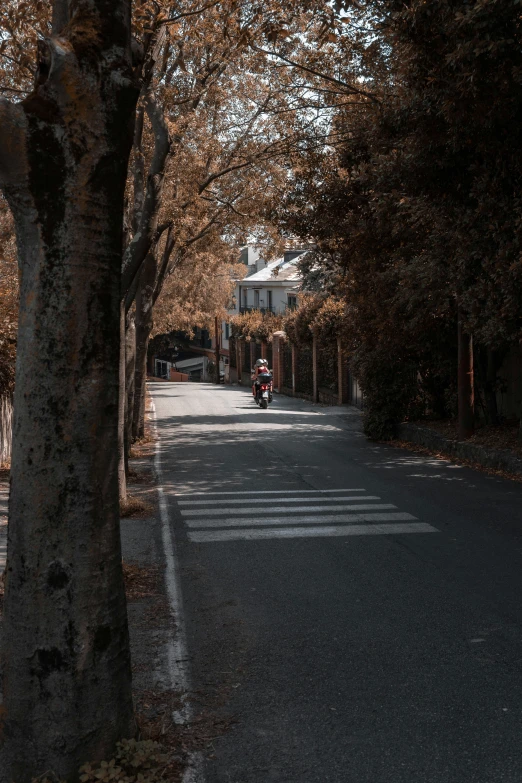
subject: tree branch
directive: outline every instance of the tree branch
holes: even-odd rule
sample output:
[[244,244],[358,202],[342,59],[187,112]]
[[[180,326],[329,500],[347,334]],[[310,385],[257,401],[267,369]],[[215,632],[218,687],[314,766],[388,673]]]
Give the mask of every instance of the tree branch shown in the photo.
[[69,21],[69,4],[68,0],[53,0],[52,15],[52,36],[59,36]]
[[18,186],[28,179],[28,166],[26,152],[27,120],[21,104],[14,104],[4,98],[0,98],[0,187]]
[[154,286],[153,299],[153,307],[156,302],[161,292],[168,268],[171,255],[175,246],[177,237],[176,236],[173,229],[173,224],[169,228],[164,249],[162,254],[162,258]]
[[213,197],[211,198],[202,195],[202,199],[209,201],[209,202],[216,201],[229,209],[240,217],[243,218],[248,218],[249,216],[245,213],[240,212],[234,205],[232,201],[224,199],[220,197],[213,191],[207,191]]
[[220,4],[221,0],[214,0],[214,2],[209,3],[199,8],[189,12],[181,13],[170,19],[169,18],[160,23],[164,25],[169,25],[174,24],[181,20],[181,19],[197,15],[203,13],[203,12]]
[[341,80],[294,61],[277,52],[269,51],[256,46],[255,44],[251,43],[251,48],[259,52],[279,59],[283,61],[290,67],[294,67],[317,77],[323,80],[341,87],[353,94],[361,95],[367,98],[374,103],[380,104],[380,102],[373,94],[355,87]]
[[148,93],[145,103],[146,111],[152,126],[155,139],[155,144],[153,157],[147,177],[146,191],[138,229],[124,254],[122,273],[122,296],[125,296],[138,273],[154,241],[156,233],[166,166],[171,147],[171,141],[164,115],[156,101]]

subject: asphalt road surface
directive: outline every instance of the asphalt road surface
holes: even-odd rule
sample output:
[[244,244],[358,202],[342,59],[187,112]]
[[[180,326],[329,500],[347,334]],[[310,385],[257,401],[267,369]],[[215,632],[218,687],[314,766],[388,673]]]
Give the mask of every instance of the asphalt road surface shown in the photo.
[[214,738],[200,779],[215,783],[522,783],[522,485],[391,447],[369,443],[360,432],[360,414],[352,409],[330,409],[278,396],[267,412],[256,407],[245,388],[160,383],[152,385],[160,437],[161,473],[180,570],[194,704],[208,722],[207,734]]

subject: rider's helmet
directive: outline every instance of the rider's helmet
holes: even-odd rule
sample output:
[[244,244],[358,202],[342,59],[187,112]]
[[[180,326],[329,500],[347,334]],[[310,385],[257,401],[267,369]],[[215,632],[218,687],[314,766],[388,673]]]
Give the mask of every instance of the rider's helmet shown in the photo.
[[267,366],[267,361],[263,359],[258,359],[255,364],[256,367],[265,366]]

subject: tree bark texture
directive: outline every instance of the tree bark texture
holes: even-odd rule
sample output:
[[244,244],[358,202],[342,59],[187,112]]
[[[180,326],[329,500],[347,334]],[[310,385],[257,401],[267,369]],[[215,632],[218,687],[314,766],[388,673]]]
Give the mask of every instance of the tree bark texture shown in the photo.
[[153,253],[149,253],[142,269],[136,299],[135,327],[136,331],[136,353],[134,403],[132,436],[134,440],[144,437],[145,407],[148,345],[153,323],[153,316],[152,312],[157,274],[157,262],[156,257]]
[[121,299],[120,304],[120,337],[119,360],[119,388],[118,411],[118,473],[119,495],[120,503],[124,503],[127,498],[127,491],[125,449],[125,418],[126,396],[126,324],[125,301]]
[[55,5],[54,36],[42,45],[36,90],[19,105],[0,100],[0,182],[15,217],[21,272],[21,282],[5,606],[4,651],[4,726],[1,773],[4,781],[25,783],[49,770],[65,780],[75,780],[80,763],[109,757],[117,740],[133,733],[130,660],[119,529],[118,476],[118,384],[123,213],[124,191],[137,94],[130,60],[130,0],[63,0]]
[[125,430],[125,448],[126,470],[128,476],[128,462],[130,455],[130,450],[132,443],[132,430],[134,403],[135,385],[136,349],[136,337],[135,320],[134,315],[127,316],[126,337],[126,370],[125,374],[126,382]]
[[467,439],[474,433],[474,379],[473,356],[473,344],[472,337],[465,330],[459,317],[458,326],[458,433],[460,439]]
[[134,223],[135,233],[124,254],[122,285],[125,293],[130,289],[136,276],[141,273],[142,266],[147,262],[147,257],[157,238],[158,220],[161,204],[165,173],[171,146],[171,141],[165,119],[159,106],[149,93],[145,99],[145,108],[152,126],[155,141],[153,158],[147,176],[146,186],[143,191],[143,162],[141,158],[141,147],[136,151]]

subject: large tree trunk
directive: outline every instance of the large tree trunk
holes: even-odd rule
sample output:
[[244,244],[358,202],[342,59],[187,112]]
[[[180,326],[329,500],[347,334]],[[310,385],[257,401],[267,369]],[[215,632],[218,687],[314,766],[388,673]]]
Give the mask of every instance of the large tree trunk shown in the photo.
[[145,413],[146,391],[147,361],[148,346],[152,324],[152,320],[145,316],[145,319],[136,319],[136,354],[135,377],[135,387],[133,417],[132,429],[133,441],[143,438],[145,434]]
[[134,315],[127,316],[126,339],[126,395],[125,418],[125,450],[126,470],[128,476],[128,464],[132,442],[132,430],[134,403],[135,387],[136,347],[136,337],[135,320]]
[[126,464],[125,453],[125,424],[126,388],[126,322],[125,303],[123,299],[120,303],[120,338],[119,361],[119,388],[118,411],[118,472],[119,494],[120,504],[125,502],[127,498]]
[[132,431],[134,440],[144,437],[147,360],[148,346],[153,323],[152,311],[157,272],[157,262],[154,254],[149,252],[142,270],[136,298],[136,312],[135,317],[136,339],[135,387],[134,398],[133,427]]
[[130,661],[119,530],[118,475],[118,385],[120,290],[122,247],[123,199],[137,93],[130,65],[130,0],[77,0],[72,4],[55,2],[54,37],[46,42],[39,69],[38,88],[21,105],[0,101],[0,180],[16,220],[21,270],[21,286],[4,627],[4,734],[2,780],[25,783],[51,769],[59,777],[74,780],[80,763],[110,757],[116,740],[133,732]]

